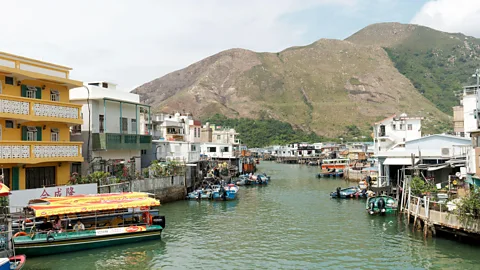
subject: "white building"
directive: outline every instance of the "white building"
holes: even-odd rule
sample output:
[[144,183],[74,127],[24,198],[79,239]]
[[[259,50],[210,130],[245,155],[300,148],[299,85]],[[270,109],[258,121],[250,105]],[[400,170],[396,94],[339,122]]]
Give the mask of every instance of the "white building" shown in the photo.
[[82,87],[70,89],[70,99],[72,103],[82,104],[82,116],[84,121],[82,125],[76,126],[71,130],[71,141],[84,141],[82,152],[86,161],[82,165],[82,174],[99,170],[113,172],[113,164],[135,163],[134,168],[139,171],[141,167],[140,162],[141,151],[151,148],[150,121],[150,107],[139,102],[139,95],[118,90],[115,84],[107,82],[91,82]]
[[404,113],[399,116],[394,115],[374,124],[374,143],[375,153],[392,149],[398,147],[404,147],[406,141],[412,140],[416,139],[421,138],[422,134],[421,129],[421,123],[422,117],[409,117]]
[[477,86],[465,86],[463,90],[460,102],[460,106],[453,107],[454,123],[454,131],[456,135],[464,137],[470,137],[470,132],[480,130],[479,117],[480,113],[479,94],[477,90]]
[[235,158],[234,150],[234,146],[232,144],[220,143],[215,143],[211,142],[213,143],[202,143],[200,147],[201,153],[203,155],[209,158]]
[[196,162],[200,160],[200,143],[181,142],[167,141],[162,141],[156,140],[151,142],[156,146],[156,153],[155,160],[162,160],[171,161],[173,160],[186,163],[191,163]]

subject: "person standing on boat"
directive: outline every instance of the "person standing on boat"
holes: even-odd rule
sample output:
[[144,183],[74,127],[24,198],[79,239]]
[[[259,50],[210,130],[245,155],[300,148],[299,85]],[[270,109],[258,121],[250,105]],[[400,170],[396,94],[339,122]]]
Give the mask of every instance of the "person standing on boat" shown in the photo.
[[371,187],[371,183],[372,179],[370,175],[367,175],[366,177],[367,185],[368,183],[367,188],[370,189]]

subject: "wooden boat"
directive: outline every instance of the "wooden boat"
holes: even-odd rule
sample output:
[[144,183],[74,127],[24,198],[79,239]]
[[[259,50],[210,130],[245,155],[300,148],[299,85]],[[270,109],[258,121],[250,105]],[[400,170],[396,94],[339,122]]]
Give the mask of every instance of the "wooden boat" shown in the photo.
[[[96,195],[82,195],[66,197],[56,197],[44,198],[30,201],[26,213],[37,218],[43,217],[46,225],[52,217],[57,217],[61,220],[59,229],[53,229],[49,226],[34,226],[29,230],[18,233],[13,239],[15,251],[30,256],[41,256],[109,246],[151,240],[159,240],[165,225],[165,216],[152,216],[151,207],[159,206],[160,202],[154,198],[150,198],[147,193],[130,192],[128,193],[100,194]],[[73,224],[79,222],[84,225],[84,229],[71,228]],[[125,209],[131,209],[132,214],[129,218],[125,216]]]
[[333,192],[331,192],[330,196],[333,198],[342,198],[346,199],[355,198],[366,198],[366,190],[365,192],[361,190],[358,186],[354,186],[350,187],[342,189],[339,187]]
[[398,208],[398,203],[396,199],[390,196],[382,195],[377,196],[368,198],[367,202],[366,203],[366,208],[367,212],[371,215],[383,215],[394,214],[397,212]]

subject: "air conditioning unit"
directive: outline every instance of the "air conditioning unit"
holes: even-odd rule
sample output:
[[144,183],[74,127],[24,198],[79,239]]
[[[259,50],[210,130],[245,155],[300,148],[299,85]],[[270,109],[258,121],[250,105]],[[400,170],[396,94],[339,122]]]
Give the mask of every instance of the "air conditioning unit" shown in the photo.
[[449,156],[450,154],[450,149],[448,148],[441,148],[441,155],[444,156]]

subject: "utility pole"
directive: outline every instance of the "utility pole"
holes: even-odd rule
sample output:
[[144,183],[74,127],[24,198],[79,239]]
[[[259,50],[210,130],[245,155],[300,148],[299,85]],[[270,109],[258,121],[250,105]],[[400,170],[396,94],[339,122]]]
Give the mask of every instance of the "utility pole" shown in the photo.
[[477,120],[477,125],[479,124],[478,113],[480,108],[479,103],[479,85],[480,73],[480,69],[477,68],[475,72],[476,73],[472,75],[472,77],[476,77],[476,107],[475,116],[474,116]]

